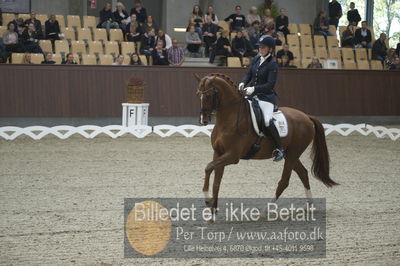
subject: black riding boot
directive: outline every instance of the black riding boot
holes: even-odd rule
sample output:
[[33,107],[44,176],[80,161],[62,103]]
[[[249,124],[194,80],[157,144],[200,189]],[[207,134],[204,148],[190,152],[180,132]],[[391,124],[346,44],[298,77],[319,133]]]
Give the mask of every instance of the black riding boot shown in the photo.
[[284,151],[282,146],[281,139],[273,121],[274,120],[271,120],[267,129],[269,132],[271,136],[275,146],[275,150],[273,152],[273,156],[275,156],[274,161],[276,162],[282,160],[284,157]]

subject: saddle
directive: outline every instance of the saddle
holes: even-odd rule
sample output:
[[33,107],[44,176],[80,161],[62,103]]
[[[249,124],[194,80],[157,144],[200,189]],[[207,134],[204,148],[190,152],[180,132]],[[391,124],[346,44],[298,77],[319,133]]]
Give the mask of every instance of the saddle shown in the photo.
[[[258,99],[254,97],[252,98],[247,98],[247,99],[249,103],[251,118],[253,126],[253,128],[256,134],[261,137],[267,137],[269,136],[265,136],[263,132],[263,128],[265,127],[265,123],[261,108],[259,104],[258,103]],[[285,116],[283,112],[278,109],[276,105],[274,108],[273,121],[278,131],[281,138],[287,137],[288,133],[288,124]]]

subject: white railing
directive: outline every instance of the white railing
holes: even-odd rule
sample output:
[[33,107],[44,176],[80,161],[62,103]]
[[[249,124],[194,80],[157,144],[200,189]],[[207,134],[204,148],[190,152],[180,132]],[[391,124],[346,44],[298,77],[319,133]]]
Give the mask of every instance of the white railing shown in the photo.
[[[125,127],[117,125],[112,125],[103,127],[88,125],[79,127],[65,126],[48,127],[38,126],[33,126],[24,128],[16,127],[0,127],[0,138],[7,140],[14,140],[19,137],[25,135],[30,137],[35,140],[39,140],[49,135],[53,135],[61,139],[66,139],[74,135],[80,135],[86,138],[91,139],[103,134],[113,138],[117,138],[129,134],[137,138],[143,138],[151,134],[154,134],[164,138],[177,134],[190,138],[200,134],[210,136],[214,125],[205,126],[187,125],[178,126],[164,125],[160,125],[152,127],[146,126]],[[337,124],[339,125],[324,124],[325,134],[328,135],[335,132],[343,136],[347,136],[354,132],[366,136],[373,134],[378,138],[382,138],[387,137],[394,141],[400,138],[400,128],[388,128],[380,126],[373,126],[366,124],[350,125],[352,124]]]

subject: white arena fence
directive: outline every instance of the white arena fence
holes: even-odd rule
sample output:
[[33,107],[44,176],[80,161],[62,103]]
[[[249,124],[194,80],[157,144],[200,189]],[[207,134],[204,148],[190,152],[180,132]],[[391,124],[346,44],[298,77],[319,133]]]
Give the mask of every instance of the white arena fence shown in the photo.
[[[202,134],[210,136],[214,125],[203,126],[189,125],[173,126],[169,125],[147,126],[142,126],[126,127],[118,125],[112,125],[103,127],[88,125],[79,127],[65,126],[46,127],[40,126],[33,126],[24,128],[16,127],[0,127],[0,137],[6,140],[14,140],[19,137],[25,135],[30,137],[35,140],[39,140],[49,135],[53,135],[61,139],[67,139],[74,135],[80,135],[87,139],[91,139],[104,134],[114,139],[129,134],[137,138],[143,138],[149,135],[154,134],[164,138],[177,134],[189,138]],[[327,124],[323,124],[326,136],[332,133],[337,133],[343,136],[347,136],[354,132],[358,133],[363,136],[367,136],[373,134],[378,138],[383,138],[387,137],[394,141],[400,139],[400,129],[396,128],[388,128],[380,126],[374,126],[366,124],[360,124],[356,125],[348,124],[341,124],[335,125]]]

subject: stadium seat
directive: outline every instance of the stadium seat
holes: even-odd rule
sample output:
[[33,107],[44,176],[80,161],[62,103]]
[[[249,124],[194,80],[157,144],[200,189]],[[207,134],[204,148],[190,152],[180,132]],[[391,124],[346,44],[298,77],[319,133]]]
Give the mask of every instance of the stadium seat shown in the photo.
[[301,62],[300,60],[295,60],[297,59],[291,61],[291,63],[292,65],[298,67],[296,68],[301,68],[302,67]]
[[64,40],[56,40],[55,43],[55,53],[58,54],[66,54],[70,52],[69,47],[68,41]]
[[10,22],[14,20],[15,20],[16,16],[15,18],[15,14],[11,13],[3,13],[2,15],[3,25],[5,26]]
[[121,45],[121,54],[125,56],[126,55],[130,55],[134,53],[135,53],[135,43],[131,42],[122,42]]
[[352,69],[357,69],[357,68],[356,64],[354,60],[344,60],[343,63],[343,68],[345,69],[349,69],[354,70]]
[[38,54],[31,54],[31,62],[34,64],[41,64],[42,61],[44,61],[44,57],[42,53],[41,55],[40,53]]
[[288,28],[290,32],[290,34],[296,34],[296,36],[298,32],[299,32],[297,24],[290,23],[288,26]]
[[324,60],[328,58],[328,56],[327,49],[324,47],[316,47],[315,49],[315,53],[318,58],[320,59],[324,59]]
[[300,60],[301,58],[300,48],[298,47],[290,47],[289,49],[293,54],[294,59],[296,60]]
[[283,45],[282,47],[282,45],[277,45],[275,48],[275,50],[276,52],[280,50],[282,50]]
[[220,27],[224,29],[225,30],[230,31],[230,27],[228,23],[228,22],[221,20],[219,20],[218,25]]
[[123,42],[124,40],[123,33],[121,29],[110,29],[110,41],[112,41]]
[[75,54],[84,54],[88,53],[86,51],[86,46],[84,42],[82,41],[71,41],[71,52]]
[[90,28],[95,29],[97,26],[96,18],[93,16],[83,16],[83,27],[86,28]]
[[86,41],[84,42],[92,41],[92,36],[91,31],[87,28],[80,28],[80,30],[79,28],[77,32],[78,34],[78,40],[81,41]]
[[57,62],[55,63],[57,64],[61,64],[62,62],[62,58],[60,54],[53,54],[53,61]]
[[238,32],[231,32],[230,35],[230,41],[231,41],[236,37],[237,33]]
[[30,14],[20,14],[19,13],[18,18],[22,18],[25,22],[27,19],[30,19]]
[[359,61],[368,60],[367,50],[364,48],[358,48],[356,49],[355,50],[356,60]]
[[303,68],[307,68],[307,67],[312,61],[312,59],[303,59],[301,63],[301,67]]
[[239,57],[228,57],[227,60],[227,66],[230,67],[242,67],[241,62]]
[[376,40],[375,35],[374,28],[370,26],[366,27],[371,31],[371,37],[373,42]]
[[291,35],[287,35],[287,41],[291,48],[292,47],[300,47],[300,44],[298,35],[293,35],[289,34]]
[[327,36],[327,41],[328,47],[339,47],[339,42],[336,36]]
[[77,28],[81,28],[81,21],[80,16],[72,15],[68,15],[67,18],[67,25],[69,28],[73,27]]
[[74,60],[77,64],[81,64],[80,60],[81,61],[79,54],[73,53]]
[[301,52],[302,50],[302,60],[307,59],[312,59],[313,56],[314,58],[314,52],[312,47],[302,47]]
[[329,50],[329,58],[333,59],[337,59],[340,63],[341,61],[341,57],[339,49],[336,47],[330,47]]
[[371,69],[374,70],[383,70],[383,67],[381,61],[377,60],[371,60]]
[[321,47],[325,48],[326,46],[326,44],[325,37],[320,35],[316,35],[315,34],[314,39],[315,48],[320,47]]
[[37,18],[41,23],[41,24],[44,28],[45,24],[45,23],[48,19],[48,15],[42,14],[37,14],[36,16],[36,20]]
[[45,52],[53,53],[53,49],[52,44],[50,40],[40,40],[39,43],[40,46],[44,53]]
[[339,35],[341,39],[343,34],[343,33],[346,29],[348,27],[344,26],[339,26]]
[[12,64],[23,64],[24,57],[24,53],[12,53],[11,60]]
[[136,47],[136,53],[139,53],[141,48],[141,42],[137,42],[136,45],[135,49]]
[[1,39],[5,31],[6,33],[7,30],[7,26],[0,26],[0,37]]
[[54,15],[56,16],[56,20],[58,21],[60,27],[61,28],[59,29],[64,28],[66,27],[65,20],[64,16],[62,15]]
[[372,60],[372,48],[367,48],[368,60]]
[[300,31],[301,35],[311,35],[312,33],[310,24],[299,24]]
[[105,53],[108,55],[113,55],[113,57],[116,57],[120,53],[119,48],[119,46],[117,42],[109,41],[111,42],[105,42]]
[[97,59],[95,55],[93,55],[83,54],[82,57],[82,65],[97,65]]
[[349,61],[347,60],[353,61],[355,60],[354,55],[354,53],[353,48],[342,48],[342,53],[343,61]]
[[96,54],[101,55],[99,54],[104,54],[103,47],[102,43],[99,41],[89,41],[88,44],[89,50],[89,54]]
[[328,31],[334,35],[332,36],[337,36],[337,30],[335,26],[336,25],[329,25],[329,27]]
[[130,64],[130,56],[126,55],[125,54],[123,64],[128,65]]
[[107,54],[108,55],[100,55],[99,58],[99,64],[102,65],[112,65],[114,60],[113,61],[113,57],[112,56]]
[[148,65],[146,56],[144,55],[139,55],[140,59],[143,64],[143,65],[147,66]]
[[108,41],[107,36],[107,34],[106,29],[102,28],[95,28],[97,29],[93,29],[93,36],[94,36],[93,40],[96,41],[101,41],[105,42]]
[[67,40],[74,41],[76,40],[75,30],[72,28],[62,28],[60,29],[63,34],[64,34],[64,38]]
[[311,35],[301,35],[300,38],[302,48],[307,47],[311,47],[311,48],[313,47],[313,43],[312,40]]
[[359,60],[357,64],[358,64],[358,69],[367,70],[371,69],[370,68],[369,63],[367,60]]

